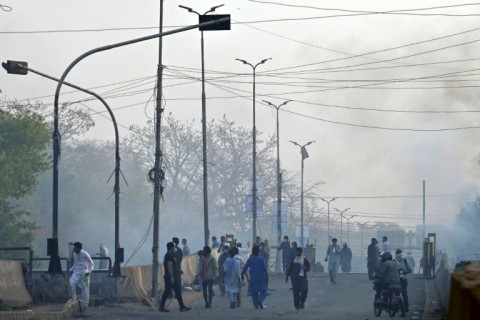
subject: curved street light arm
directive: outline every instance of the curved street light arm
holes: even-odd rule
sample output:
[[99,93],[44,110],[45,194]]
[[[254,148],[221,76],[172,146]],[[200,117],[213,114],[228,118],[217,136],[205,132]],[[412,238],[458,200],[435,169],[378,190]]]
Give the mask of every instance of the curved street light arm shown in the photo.
[[206,15],[208,13],[213,12],[217,9],[224,6],[224,4],[220,4],[222,5],[219,5],[212,7],[207,11],[203,14]]

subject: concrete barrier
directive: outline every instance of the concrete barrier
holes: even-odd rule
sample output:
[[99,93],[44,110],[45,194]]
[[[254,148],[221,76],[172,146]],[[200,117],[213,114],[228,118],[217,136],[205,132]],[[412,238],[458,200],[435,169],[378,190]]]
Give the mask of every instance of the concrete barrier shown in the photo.
[[480,319],[480,261],[469,261],[460,265],[451,276],[451,286],[448,310],[448,319],[455,320],[459,320]]
[[23,273],[22,266],[20,261],[0,260],[0,298],[6,304],[10,307],[19,307],[27,305],[31,303],[32,299],[25,286],[25,281]]
[[[121,272],[125,278],[117,281],[117,293],[119,298],[135,298],[139,300],[142,300],[151,296],[152,288],[152,265],[144,265],[140,266],[123,267]],[[196,267],[198,259],[198,255],[190,255],[184,257],[182,261],[182,283],[187,285],[193,282],[195,275]],[[164,285],[163,278],[164,272],[163,263],[159,263],[158,270],[158,291],[159,293],[163,292]]]

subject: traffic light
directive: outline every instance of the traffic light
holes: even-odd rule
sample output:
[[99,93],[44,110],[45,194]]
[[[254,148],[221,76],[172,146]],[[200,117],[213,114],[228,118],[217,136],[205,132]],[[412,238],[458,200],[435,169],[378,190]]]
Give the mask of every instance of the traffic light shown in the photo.
[[226,30],[230,30],[230,15],[226,14],[221,14],[219,15],[199,15],[199,24],[203,23],[218,20],[224,18],[229,18],[227,19],[229,20],[220,22],[207,26],[202,26],[198,29],[201,31],[205,31]]
[[2,65],[5,70],[10,74],[14,74],[25,75],[28,73],[28,69],[23,67],[28,67],[28,63],[23,61],[19,61],[7,60],[7,63],[3,62]]

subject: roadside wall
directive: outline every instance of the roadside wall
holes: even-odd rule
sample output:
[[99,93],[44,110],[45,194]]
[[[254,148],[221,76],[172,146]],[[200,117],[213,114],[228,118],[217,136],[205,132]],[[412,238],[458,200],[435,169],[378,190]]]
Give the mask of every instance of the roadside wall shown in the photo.
[[31,303],[32,299],[25,286],[25,281],[23,273],[22,266],[20,261],[4,260],[0,260],[0,299],[6,304],[10,307],[19,307],[27,305]]
[[445,253],[441,258],[439,266],[436,272],[435,285],[437,294],[440,301],[441,306],[443,309],[445,315],[448,309],[450,291],[451,277],[452,270],[448,267],[448,259]]

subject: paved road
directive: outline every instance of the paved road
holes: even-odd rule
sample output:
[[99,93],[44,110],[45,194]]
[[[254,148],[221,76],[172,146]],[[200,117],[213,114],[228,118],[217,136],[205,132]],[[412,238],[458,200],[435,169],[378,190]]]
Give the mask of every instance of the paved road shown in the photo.
[[[372,289],[372,284],[367,278],[367,274],[339,274],[337,285],[330,284],[327,275],[309,275],[309,294],[306,302],[305,309],[298,311],[294,309],[290,282],[286,284],[283,277],[270,280],[270,294],[266,299],[267,309],[263,310],[255,310],[246,292],[242,292],[242,307],[230,310],[227,298],[217,294],[214,298],[212,309],[205,309],[203,299],[192,302],[187,306],[192,308],[189,312],[180,313],[177,309],[170,307],[170,313],[161,313],[156,309],[137,303],[109,304],[103,307],[91,307],[85,315],[76,315],[75,318],[96,319],[232,319],[337,319],[345,320],[374,319],[372,302],[374,293]],[[410,275],[409,280],[410,314],[414,311],[422,311],[424,307],[424,280],[415,275]],[[390,318],[386,315],[382,314],[380,318]]]

